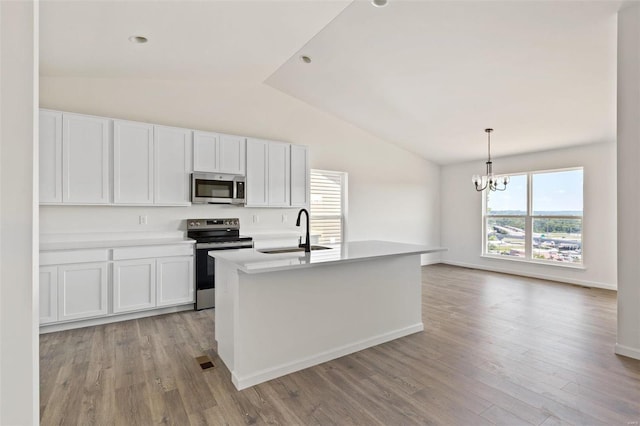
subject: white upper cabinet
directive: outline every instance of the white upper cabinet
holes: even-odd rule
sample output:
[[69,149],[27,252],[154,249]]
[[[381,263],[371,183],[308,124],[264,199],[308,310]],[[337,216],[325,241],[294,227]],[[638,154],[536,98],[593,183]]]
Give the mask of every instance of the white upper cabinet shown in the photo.
[[135,204],[148,205],[154,203],[154,130],[153,125],[128,121],[114,120],[114,175],[113,179],[114,187],[114,204]]
[[110,203],[109,184],[109,164],[110,130],[111,120],[103,118],[64,113],[62,118],[63,124],[63,147],[62,151],[63,163],[63,202],[89,204],[106,204]]
[[39,193],[41,203],[58,203],[62,202],[62,112],[41,110],[39,116]]
[[246,171],[247,207],[309,207],[309,156],[308,147],[304,146],[294,145],[288,143],[249,138],[247,142],[246,161]]
[[238,136],[206,132],[194,131],[194,148],[193,153],[194,171],[199,172],[212,172],[245,175],[245,152],[246,138]]
[[309,152],[307,147],[281,142],[217,133],[197,131],[138,122],[83,115],[42,109],[40,113],[39,138],[40,203],[48,204],[96,205],[100,204],[186,206],[191,205],[190,194],[191,173],[195,171],[246,176],[246,207],[307,207],[309,203]]
[[246,166],[246,207],[257,207],[268,206],[268,152],[269,142],[264,140],[250,138],[247,139]]
[[190,205],[190,180],[192,152],[192,130],[155,125],[154,129],[155,175],[155,203],[171,205]]
[[278,207],[285,207],[290,206],[290,151],[291,145],[287,143],[275,142],[270,142],[268,149],[268,194],[269,206]]
[[245,171],[246,153],[245,154],[246,138],[237,136],[221,134],[218,143],[219,172],[224,173],[245,175]]
[[194,132],[193,156],[194,172],[216,172],[218,165],[218,148],[219,134],[214,133],[195,131]]
[[291,148],[291,207],[309,207],[310,182],[309,153],[308,147],[292,144],[290,150]]

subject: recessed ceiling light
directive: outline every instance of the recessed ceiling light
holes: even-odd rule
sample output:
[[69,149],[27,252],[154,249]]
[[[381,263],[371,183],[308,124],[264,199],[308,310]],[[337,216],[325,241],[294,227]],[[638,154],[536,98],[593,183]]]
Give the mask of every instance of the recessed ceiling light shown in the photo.
[[376,7],[383,7],[387,5],[388,1],[389,0],[372,0],[372,4]]
[[128,39],[131,43],[138,44],[143,44],[148,42],[148,40],[146,37],[142,36],[133,35],[128,38]]
[[307,63],[307,64],[312,62],[312,60],[309,56],[303,55],[299,58],[305,63]]

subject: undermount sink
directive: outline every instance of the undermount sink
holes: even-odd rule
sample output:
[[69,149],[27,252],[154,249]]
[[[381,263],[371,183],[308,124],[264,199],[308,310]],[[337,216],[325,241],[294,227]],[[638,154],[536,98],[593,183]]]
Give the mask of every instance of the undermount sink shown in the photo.
[[[300,252],[304,252],[304,247],[288,247],[290,248],[267,249],[262,250],[258,250],[258,252],[268,254],[278,254],[285,253]],[[311,250],[322,250],[331,249],[331,247],[327,247],[315,245],[311,245]]]

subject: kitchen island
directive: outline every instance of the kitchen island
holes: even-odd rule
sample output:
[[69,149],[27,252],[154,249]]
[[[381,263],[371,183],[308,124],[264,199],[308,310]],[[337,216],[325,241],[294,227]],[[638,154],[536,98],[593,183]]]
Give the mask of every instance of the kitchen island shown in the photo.
[[361,241],[347,243],[312,252],[264,253],[255,249],[213,251],[208,254],[215,258],[216,276],[215,334],[218,346],[218,354],[230,371],[234,385],[241,389],[379,344],[423,330],[422,315],[420,254],[445,251],[441,248],[381,241]]

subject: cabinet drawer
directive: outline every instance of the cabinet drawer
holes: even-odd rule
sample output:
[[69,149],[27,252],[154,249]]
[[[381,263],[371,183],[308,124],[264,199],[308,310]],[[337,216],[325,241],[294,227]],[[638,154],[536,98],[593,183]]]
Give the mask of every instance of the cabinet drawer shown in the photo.
[[173,256],[186,256],[193,255],[193,244],[181,244],[179,245],[170,245],[148,246],[137,247],[117,248],[113,249],[113,260],[139,259],[144,258],[166,257]]
[[89,249],[87,250],[69,250],[45,252],[40,252],[40,266],[77,263],[96,262],[109,261],[108,249]]

